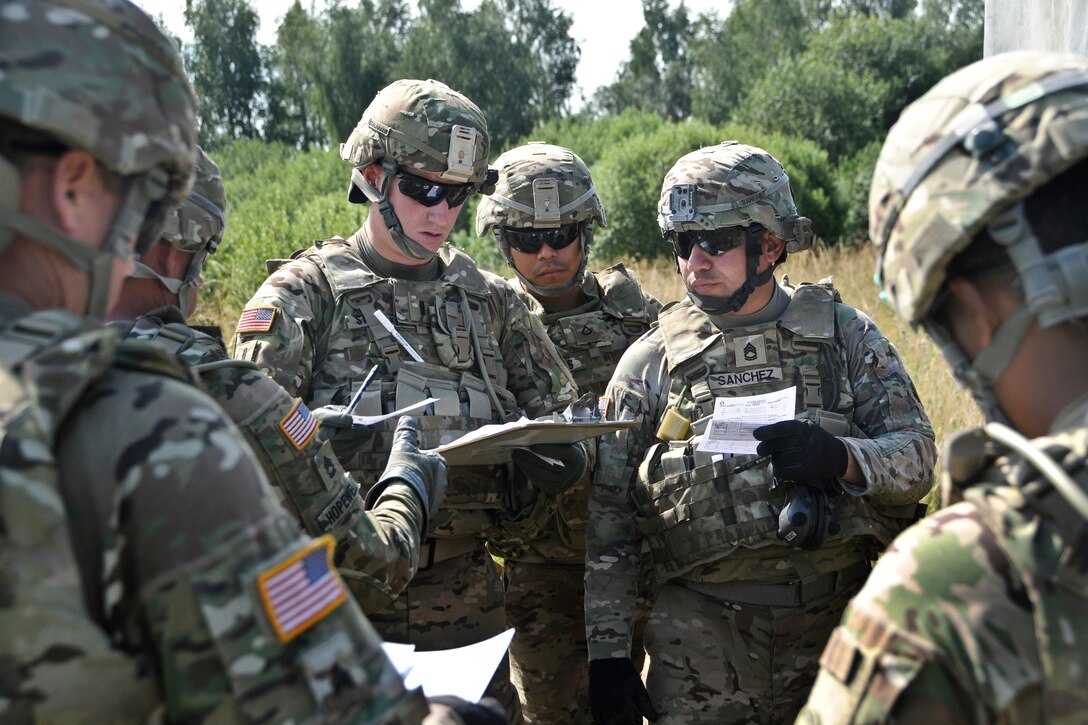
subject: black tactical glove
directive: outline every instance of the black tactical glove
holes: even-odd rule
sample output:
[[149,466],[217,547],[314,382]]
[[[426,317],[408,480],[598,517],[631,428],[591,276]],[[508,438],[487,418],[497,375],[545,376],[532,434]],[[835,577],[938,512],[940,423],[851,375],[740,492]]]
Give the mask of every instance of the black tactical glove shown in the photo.
[[[467,725],[508,725],[509,719],[505,711],[498,701],[493,698],[485,697],[475,704],[454,696],[439,696],[428,698],[429,703],[445,706],[451,710]],[[425,719],[425,723],[430,721]]]
[[571,444],[538,444],[525,448],[515,448],[511,455],[515,467],[535,486],[543,492],[554,495],[564,492],[573,486],[584,474],[587,463],[586,451],[581,443]]
[[596,725],[641,725],[643,717],[654,723],[662,715],[654,707],[637,671],[629,658],[591,660],[589,667],[589,693],[593,720]]
[[321,436],[332,443],[333,449],[338,458],[343,459],[349,458],[365,445],[369,443],[373,436],[373,429],[368,426],[355,425],[352,420],[352,416],[346,412],[346,406],[340,405],[329,405],[313,409],[311,413],[320,423]]
[[771,455],[775,473],[781,480],[808,481],[840,477],[846,473],[849,461],[849,456],[845,443],[810,420],[789,420],[775,423],[757,428],[752,432],[755,439],[761,441],[757,448],[757,455]]
[[447,485],[446,465],[441,455],[434,452],[420,452],[418,445],[418,427],[415,419],[409,416],[401,416],[394,434],[392,449],[384,472],[375,484],[366,494],[364,501],[369,511],[387,485],[398,480],[408,484],[420,498],[427,517],[421,533],[425,533],[430,519],[438,510],[443,502]]

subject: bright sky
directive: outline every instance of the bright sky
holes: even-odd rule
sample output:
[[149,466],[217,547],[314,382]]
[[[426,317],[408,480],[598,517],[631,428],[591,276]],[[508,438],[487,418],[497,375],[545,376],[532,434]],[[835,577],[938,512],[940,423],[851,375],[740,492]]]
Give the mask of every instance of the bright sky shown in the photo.
[[[582,51],[576,77],[577,84],[588,97],[599,86],[608,84],[613,80],[621,62],[627,59],[629,42],[643,25],[640,0],[552,0],[553,5],[567,12],[573,19],[571,34],[580,45]],[[178,0],[133,0],[153,17],[162,16],[167,27],[184,39],[191,40],[191,36],[183,21],[184,2]],[[261,22],[257,40],[264,45],[274,42],[276,26],[294,0],[257,0],[251,4],[258,9]],[[726,15],[731,4],[728,0],[683,0],[692,18],[701,12],[717,11],[720,16]],[[462,7],[471,8],[478,4],[478,0],[462,0]],[[582,106],[576,90],[571,104],[576,108]],[[669,0],[670,7],[677,7],[681,0]],[[324,0],[315,0],[320,7]],[[310,0],[303,0],[304,8]]]

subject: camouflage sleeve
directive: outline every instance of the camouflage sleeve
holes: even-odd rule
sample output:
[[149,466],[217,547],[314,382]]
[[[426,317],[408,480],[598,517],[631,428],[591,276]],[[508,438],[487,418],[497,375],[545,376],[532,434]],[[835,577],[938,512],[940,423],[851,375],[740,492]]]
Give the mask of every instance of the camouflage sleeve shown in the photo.
[[331,534],[337,542],[334,560],[356,599],[367,613],[384,608],[401,592],[417,571],[424,511],[419,500],[407,485],[395,484],[373,512],[365,512],[359,484],[346,473],[304,403],[287,392],[264,373],[232,360],[199,367],[204,387],[238,425],[287,509],[292,512],[311,536]]
[[261,286],[242,310],[233,344],[234,357],[256,363],[291,394],[310,400],[315,361],[315,350],[323,330],[328,329],[334,301],[324,276],[312,261],[301,257],[275,271]]
[[88,560],[85,582],[97,588],[100,616],[123,646],[154,653],[154,670],[161,673],[166,720],[370,720],[423,703],[419,692],[408,692],[380,647],[380,640],[347,592],[331,563],[332,539],[312,540],[299,534],[297,524],[276,502],[244,439],[201,391],[175,380],[133,371],[113,372],[104,378],[95,395],[66,428],[58,449],[62,480],[69,482],[74,510],[81,512],[74,525],[75,548]]
[[508,373],[508,389],[516,396],[519,407],[530,419],[567,407],[577,396],[573,377],[538,318],[532,315],[508,282],[491,273],[484,273],[491,287],[490,301],[497,336]]
[[634,612],[637,593],[636,585],[642,546],[641,536],[636,528],[637,514],[632,492],[639,464],[655,438],[657,424],[664,410],[669,386],[663,346],[659,334],[653,333],[636,343],[622,357],[605,393],[609,400],[610,414],[618,420],[638,420],[638,426],[599,438],[596,461],[591,482],[586,540],[585,611],[590,660],[630,656],[629,623]]
[[[971,504],[961,503],[933,514],[899,536],[879,561],[829,642],[821,658],[821,671],[799,722],[842,723],[880,722],[941,723],[995,722],[1001,714],[1032,712],[1044,679],[1037,652],[1031,604],[1023,584],[1009,564],[998,541]],[[1026,722],[1031,718],[999,718],[1003,721]]]
[[859,311],[844,305],[837,305],[841,354],[849,376],[854,397],[854,423],[861,435],[843,439],[863,472],[865,485],[856,485],[843,482],[843,486],[850,494],[870,496],[875,502],[891,506],[917,503],[931,490],[937,454],[934,432],[912,382],[895,349],[870,318]]

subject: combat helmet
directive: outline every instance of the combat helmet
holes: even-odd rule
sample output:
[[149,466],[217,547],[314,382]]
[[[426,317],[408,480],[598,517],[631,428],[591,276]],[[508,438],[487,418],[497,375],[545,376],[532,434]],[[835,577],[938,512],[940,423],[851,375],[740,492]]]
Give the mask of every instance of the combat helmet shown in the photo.
[[[195,97],[175,48],[144,12],[126,0],[0,0],[0,116],[15,129],[0,141],[0,250],[6,248],[17,232],[52,249],[91,275],[86,313],[104,319],[115,256],[131,257],[130,240],[137,238],[137,253],[157,239],[167,214],[189,193],[196,150]],[[123,201],[100,249],[91,248],[18,211],[22,180],[14,159],[21,153],[44,151],[59,153],[67,148],[84,149],[123,180]]]
[[[747,278],[742,288],[728,298],[704,296],[689,292],[689,296],[697,306],[710,313],[732,312],[741,308],[753,291],[772,277],[774,267],[784,261],[787,253],[811,248],[814,239],[809,218],[798,215],[788,176],[780,163],[765,150],[732,140],[718,145],[701,148],[680,158],[665,175],[658,207],[658,221],[664,240],[674,242],[683,234],[736,228],[737,243],[744,243],[747,257]],[[776,263],[762,273],[757,273],[760,233],[764,228],[786,242],[785,250]]]
[[[340,148],[340,156],[353,166],[348,196],[351,203],[372,202],[376,204],[394,241],[405,254],[417,259],[426,259],[432,256],[429,250],[407,237],[389,201],[388,189],[399,168],[434,173],[450,184],[471,184],[484,193],[490,193],[496,174],[488,167],[489,141],[486,121],[480,109],[464,95],[438,81],[402,79],[390,84],[378,93],[364,112],[357,126]],[[376,188],[364,179],[362,170],[374,162],[380,163],[385,173],[382,189]]]
[[[1033,318],[1044,328],[1088,315],[1088,240],[1047,253],[1042,248],[1024,212],[1023,200],[1046,183],[1088,156],[1088,62],[1073,57],[1031,52],[995,55],[954,72],[905,109],[888,135],[876,165],[869,202],[871,238],[877,249],[877,277],[885,298],[903,319],[923,326],[941,348],[957,379],[970,390],[989,421],[1008,422],[991,388],[1014,357]],[[1022,285],[1025,304],[999,327],[990,346],[970,362],[951,334],[934,316],[952,262],[983,231],[1004,250]]]
[[[532,292],[548,297],[562,294],[582,282],[593,234],[593,224],[606,227],[605,213],[586,164],[570,149],[541,142],[533,142],[504,152],[495,162],[498,178],[494,192],[480,201],[476,215],[476,233],[481,237],[493,228],[501,252],[523,285]],[[564,284],[544,287],[533,284],[515,266],[504,229],[557,229],[575,224],[582,243],[580,265],[575,275]]]
[[215,253],[222,241],[226,223],[226,196],[219,168],[203,150],[199,149],[194,183],[191,195],[168,216],[161,238],[179,250],[190,253],[192,257],[183,278],[172,278],[159,273],[141,262],[136,262],[132,277],[158,279],[172,294],[177,294],[182,312],[189,311],[189,297],[194,294],[198,279],[208,255]]

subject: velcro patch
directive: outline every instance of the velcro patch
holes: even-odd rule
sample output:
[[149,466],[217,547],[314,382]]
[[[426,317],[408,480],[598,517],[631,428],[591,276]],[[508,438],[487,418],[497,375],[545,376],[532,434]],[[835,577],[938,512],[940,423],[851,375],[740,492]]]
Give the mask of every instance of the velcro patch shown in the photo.
[[281,430],[287,439],[294,445],[297,450],[301,450],[313,439],[318,427],[318,421],[310,412],[300,399],[296,399],[295,405],[291,412],[279,424]]
[[323,619],[344,601],[347,595],[339,576],[331,564],[335,541],[330,535],[323,535],[299,552],[258,575],[257,583],[266,613],[281,642],[288,642]]
[[256,332],[263,333],[270,330],[276,315],[277,308],[269,306],[261,306],[259,307],[247,308],[242,311],[236,331],[238,333],[252,333]]

